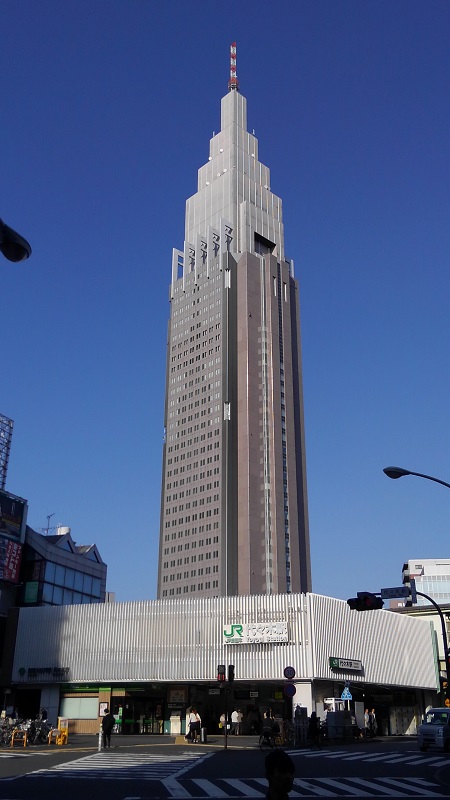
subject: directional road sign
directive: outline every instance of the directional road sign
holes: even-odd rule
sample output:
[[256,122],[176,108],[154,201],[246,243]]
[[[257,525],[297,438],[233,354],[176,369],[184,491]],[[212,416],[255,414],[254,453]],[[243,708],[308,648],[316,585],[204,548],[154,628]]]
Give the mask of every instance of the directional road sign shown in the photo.
[[381,589],[381,598],[384,599],[401,598],[410,596],[410,586],[401,586],[399,587],[394,587]]

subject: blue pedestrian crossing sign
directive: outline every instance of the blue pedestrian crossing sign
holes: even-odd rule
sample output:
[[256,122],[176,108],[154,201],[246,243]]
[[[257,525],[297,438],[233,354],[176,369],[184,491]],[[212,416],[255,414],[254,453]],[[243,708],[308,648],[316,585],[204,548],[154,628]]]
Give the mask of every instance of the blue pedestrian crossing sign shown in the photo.
[[348,687],[345,687],[341,695],[341,700],[352,700],[352,695]]

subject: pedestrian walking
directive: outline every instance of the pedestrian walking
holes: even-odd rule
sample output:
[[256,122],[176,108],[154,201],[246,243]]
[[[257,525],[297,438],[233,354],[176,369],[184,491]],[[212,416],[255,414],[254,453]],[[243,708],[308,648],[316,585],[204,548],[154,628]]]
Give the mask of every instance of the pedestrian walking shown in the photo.
[[368,708],[366,708],[364,714],[364,730],[365,738],[369,738],[370,734],[370,719],[369,712]]
[[189,731],[191,735],[191,739],[193,743],[196,743],[200,734],[201,726],[201,719],[196,709],[193,706],[189,715]]
[[113,714],[106,707],[105,713],[102,719],[102,738],[103,748],[110,748],[111,744],[111,734],[115,724],[115,719]]
[[317,716],[316,712],[312,712],[309,721],[308,725],[307,738],[310,743],[311,749],[318,748],[321,746],[320,739],[320,720]]
[[369,714],[369,725],[371,739],[375,737],[377,732],[377,722],[374,708],[372,708]]
[[234,735],[238,735],[238,725],[239,723],[238,712],[236,709],[232,711],[231,717],[231,733]]
[[238,709],[237,714],[238,719],[237,726],[237,734],[240,735],[242,734],[242,730],[243,724],[242,726],[243,720],[243,715],[244,717],[242,710]]

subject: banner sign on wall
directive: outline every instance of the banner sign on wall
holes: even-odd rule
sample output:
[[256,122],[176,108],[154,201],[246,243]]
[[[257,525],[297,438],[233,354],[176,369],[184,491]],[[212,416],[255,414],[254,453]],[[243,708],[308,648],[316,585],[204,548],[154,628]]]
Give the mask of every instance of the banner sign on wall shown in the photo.
[[18,540],[23,540],[22,534],[22,530],[25,525],[26,519],[26,500],[15,496],[0,490],[0,534],[6,536],[13,537]]
[[0,537],[0,580],[8,581],[14,583],[18,583],[22,551],[22,545],[19,543],[11,540],[4,537]]

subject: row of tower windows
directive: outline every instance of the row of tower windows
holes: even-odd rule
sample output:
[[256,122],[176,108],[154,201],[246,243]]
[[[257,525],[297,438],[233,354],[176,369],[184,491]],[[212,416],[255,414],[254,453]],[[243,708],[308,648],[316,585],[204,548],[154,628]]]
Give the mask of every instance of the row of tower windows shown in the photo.
[[[191,527],[193,528],[172,532],[172,534],[165,534],[164,539],[165,542],[182,538],[185,536],[193,535],[200,533],[209,532],[213,530],[218,530],[219,526],[219,522],[214,522]],[[171,546],[170,553],[182,550],[182,545]],[[219,536],[213,536],[213,545],[219,542]],[[169,549],[168,547],[164,549],[164,555],[169,555]],[[192,548],[194,549],[196,545],[194,541]],[[199,543],[198,547],[204,546]]]
[[[174,500],[183,499],[184,495],[189,496],[192,494],[200,493],[205,491],[205,485],[197,487],[194,487],[178,493],[178,492],[173,495],[168,495],[166,498],[166,504]],[[212,496],[208,495],[206,498],[206,503],[217,502],[219,499],[219,494],[215,494]],[[192,506],[203,505],[205,504],[205,498],[200,498],[198,501],[196,500],[192,502]],[[173,507],[171,512],[174,513],[184,510],[183,503],[182,505]],[[206,484],[206,491],[211,490],[212,484]],[[214,486],[219,485],[219,481],[216,481]],[[185,507],[188,508],[187,502]],[[170,515],[170,510],[168,512]]]
[[[214,347],[211,347],[207,350],[206,348],[200,353],[190,358],[186,357],[186,360],[178,364],[171,367],[171,374],[181,369],[184,369],[198,361],[221,351],[220,343]],[[176,357],[172,357],[172,362],[176,362]],[[216,363],[221,360],[216,359]],[[210,365],[214,364],[211,360]]]
[[[212,565],[214,566],[200,567],[198,569],[198,575],[203,575],[205,570],[205,574],[216,573],[218,572],[218,565]],[[175,573],[164,576],[163,582],[171,581],[175,580]],[[177,560],[176,566],[181,566],[183,561],[181,558]],[[168,562],[163,562],[163,569],[169,569]],[[196,576],[196,568],[190,571],[191,576]],[[175,567],[175,560],[170,561],[170,568]],[[189,577],[189,570],[184,572],[184,578]],[[189,558],[185,558],[184,563],[185,565],[189,564]],[[206,560],[211,557],[211,553],[206,554]],[[181,579],[181,572],[177,574],[177,579]],[[204,559],[199,556],[198,561],[202,561]],[[212,554],[216,557],[217,553]],[[192,560],[192,563],[197,563]]]
[[[192,482],[210,477],[214,474],[214,475],[218,475],[220,472],[220,468],[216,467],[214,470],[210,469],[209,470],[198,473],[191,476],[187,476],[178,480],[174,480],[173,483],[167,483],[166,488],[168,491],[179,486],[183,486]],[[171,476],[171,471],[169,470],[167,474],[167,478]],[[214,487],[219,485],[218,481],[214,481]],[[196,462],[197,467],[199,462]]]
[[[182,352],[180,351],[176,356],[175,354],[171,356],[171,363],[173,363],[189,356],[200,350],[208,345],[213,346],[215,342],[220,342],[221,335],[219,333],[214,336],[210,336],[209,339],[202,342],[197,343],[195,346],[191,346],[187,349]],[[208,333],[205,328],[201,336],[207,337]],[[177,349],[177,345],[173,345],[172,352],[173,352]],[[196,334],[196,338],[200,338],[200,333]],[[182,347],[181,341],[178,345],[178,348]],[[187,348],[187,341],[186,346]]]
[[[194,332],[196,328],[206,325],[214,319],[221,320],[221,313],[216,313],[216,314],[207,319],[203,320],[203,324],[201,321],[196,325],[191,325],[189,329],[190,330],[186,329],[178,334],[179,337],[186,336],[190,333]],[[172,322],[172,328],[175,329],[180,326],[184,326],[188,324],[189,319]],[[219,305],[221,301],[219,299],[216,303],[216,305]],[[174,334],[173,338],[176,339],[178,335]],[[216,324],[220,326],[220,323],[216,323]],[[199,312],[196,313],[199,315]]]
[[[196,493],[211,490],[213,487],[213,483],[209,483],[198,487],[193,487],[191,491],[191,489],[184,490],[173,494],[166,497],[166,502],[170,502],[176,500],[184,498],[185,495],[189,496]],[[219,481],[214,481],[214,489],[219,487]],[[219,499],[219,495],[214,495],[214,499],[217,500]],[[170,484],[167,487],[168,491],[170,488]],[[195,475],[195,479],[199,478]],[[210,498],[208,502],[211,502]]]
[[[198,462],[194,462],[194,464],[188,464],[179,468],[179,472],[182,473],[186,470],[189,470],[198,466],[198,465],[203,466],[219,461],[219,454],[217,454],[212,457],[203,458]],[[178,473],[178,469],[173,469],[170,474],[177,475]],[[185,458],[185,456],[184,453],[180,456],[182,462]],[[176,457],[172,460],[176,463],[178,463],[178,457]],[[167,477],[170,477],[169,472]]]
[[[206,537],[206,539],[200,539],[197,541],[192,541],[191,545],[193,550],[197,547],[209,546],[213,543],[218,545],[218,535],[213,537]],[[169,548],[164,548],[164,554],[169,554]],[[169,568],[169,562],[164,562],[164,568]],[[182,545],[178,545],[177,550],[182,551],[183,547]],[[175,566],[175,561],[174,559],[170,562],[170,566]],[[171,550],[174,554],[175,550],[175,546],[172,546]],[[181,558],[176,562],[179,566],[181,563]],[[187,530],[185,535],[189,535],[189,530]],[[197,530],[196,527],[193,532]]]
[[[167,484],[167,488],[168,490],[172,488],[172,485],[175,489],[179,485],[184,485],[184,482],[189,483],[193,480],[197,480],[198,474],[193,476],[186,476],[186,478],[181,478],[178,480],[174,480],[173,483]],[[204,477],[209,477],[214,474],[215,475],[220,474],[220,467],[216,467],[213,469],[209,469],[205,471],[207,472],[200,473],[200,479]],[[176,470],[168,470],[167,475],[169,479],[172,475],[172,471],[175,475]],[[179,472],[184,471],[184,467],[182,467]],[[192,465],[188,465],[189,469],[193,466]]]
[[[173,344],[171,350],[172,354],[171,359],[172,363],[198,350],[206,345],[206,337],[204,342],[198,341],[194,348],[194,342],[209,335],[208,344],[212,345],[214,341],[219,342],[221,337],[220,330],[220,322],[217,326],[211,326],[207,331],[206,327],[202,332],[199,332],[181,341],[177,344]],[[176,350],[180,350],[180,352],[175,356]],[[182,353],[181,350],[182,347],[186,348]]]
[[218,564],[211,567],[201,567],[197,569],[185,570],[183,574],[182,572],[176,573],[171,573],[168,575],[163,575],[163,583],[173,582],[176,580],[182,580],[191,577],[202,576],[205,574],[211,574],[211,570],[213,574],[217,574],[219,570]]
[[[214,502],[218,502],[219,498],[218,494],[213,496],[201,497],[197,500],[189,501],[176,506],[166,508],[165,513],[166,516],[182,512],[191,508],[196,508],[200,506]],[[166,522],[166,527],[170,527],[169,526]],[[167,498],[167,502],[169,502],[169,498]]]
[[[215,332],[220,331],[221,326],[220,322],[212,325],[207,329],[205,328],[203,332],[192,335],[188,338],[186,338],[181,342],[172,345],[171,352],[174,352],[176,348],[187,347],[187,345],[202,337]],[[177,339],[182,337],[184,335],[181,333],[171,338],[175,342]],[[206,325],[208,321],[204,321],[204,325]],[[186,332],[185,336],[187,337],[189,332]],[[193,327],[191,334],[194,329]],[[200,325],[196,327],[200,327]]]
[[219,508],[209,509],[205,511],[201,511],[197,513],[193,513],[177,519],[166,521],[165,526],[167,528],[174,527],[178,525],[182,525],[191,522],[191,520],[195,522],[199,519],[203,519],[219,515]]
[[[189,592],[189,585],[184,585],[186,586],[180,587],[172,588],[168,590],[166,589],[163,590],[162,595],[164,597],[183,594]],[[204,583],[202,582],[197,585],[193,584],[190,587],[190,592],[199,591],[203,591],[203,589],[207,590],[211,588],[211,583],[209,580]],[[214,580],[212,583],[212,588],[218,588],[218,580]]]

